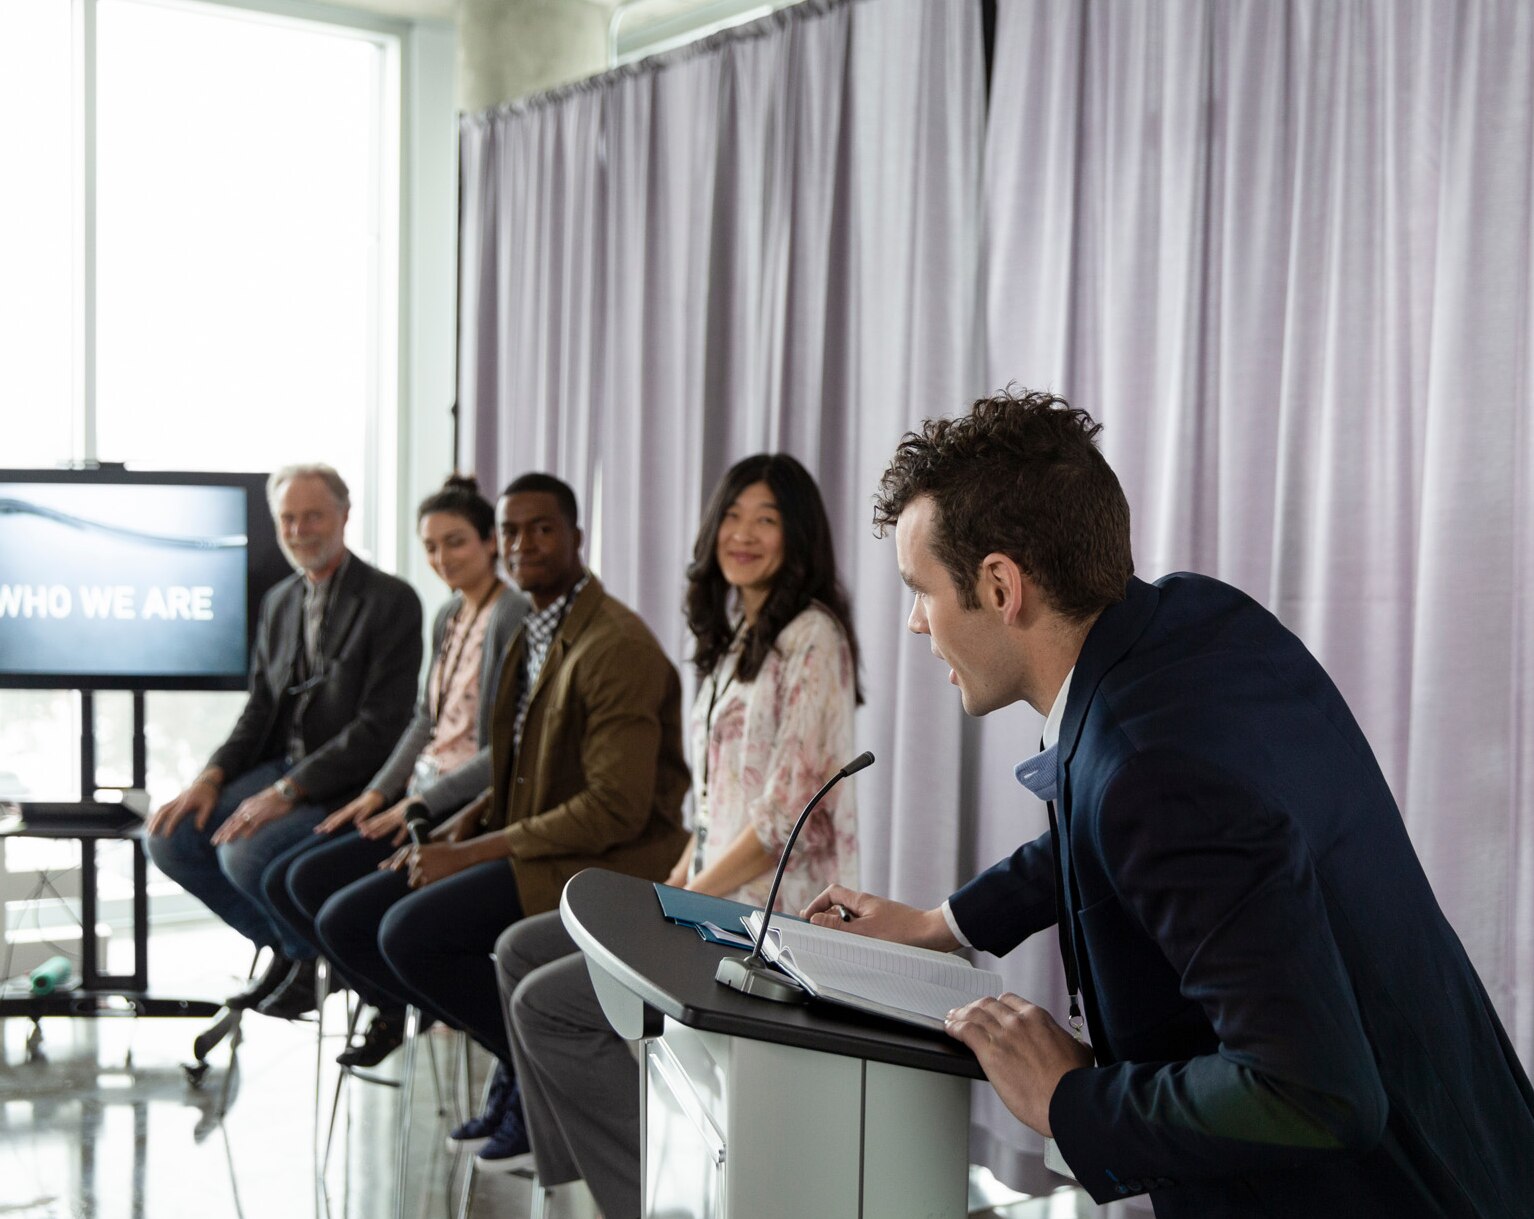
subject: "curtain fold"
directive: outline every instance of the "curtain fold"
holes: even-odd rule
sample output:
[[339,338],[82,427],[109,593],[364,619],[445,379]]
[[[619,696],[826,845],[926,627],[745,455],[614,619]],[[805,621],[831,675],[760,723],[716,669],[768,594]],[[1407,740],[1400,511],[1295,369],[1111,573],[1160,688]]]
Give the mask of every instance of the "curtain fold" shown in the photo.
[[941,675],[924,646],[905,632],[906,603],[890,541],[872,537],[870,494],[899,437],[925,417],[960,407],[983,389],[979,278],[984,73],[978,7],[939,0],[813,0],[687,49],[463,120],[462,387],[466,423],[460,460],[493,486],[526,469],[548,469],[569,480],[582,498],[590,562],[611,589],[643,615],[685,673],[689,645],[680,610],[690,550],[705,496],[732,462],[764,448],[792,451],[818,476],[832,520],[842,575],[852,594],[869,699],[859,718],[859,739],[880,761],[858,779],[865,886],[930,904],[943,898],[972,868],[962,807],[964,728],[957,706],[932,713]]

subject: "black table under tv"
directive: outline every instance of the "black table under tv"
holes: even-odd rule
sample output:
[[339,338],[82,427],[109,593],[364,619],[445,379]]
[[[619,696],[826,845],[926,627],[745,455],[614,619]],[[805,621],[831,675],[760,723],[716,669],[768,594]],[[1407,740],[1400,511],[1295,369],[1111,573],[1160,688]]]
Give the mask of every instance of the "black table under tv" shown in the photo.
[[[81,853],[81,956],[79,985],[59,989],[47,995],[21,994],[0,996],[0,1017],[21,1016],[36,1020],[52,1016],[87,1017],[125,1014],[160,1017],[208,1017],[218,1014],[222,1005],[212,1001],[155,997],[149,994],[147,862],[143,840],[144,826],[141,814],[119,802],[90,801],[63,803],[32,802],[18,804],[18,814],[0,819],[0,836],[79,841]],[[98,901],[96,847],[100,841],[125,841],[132,847],[134,968],[126,975],[105,972],[96,931]]]

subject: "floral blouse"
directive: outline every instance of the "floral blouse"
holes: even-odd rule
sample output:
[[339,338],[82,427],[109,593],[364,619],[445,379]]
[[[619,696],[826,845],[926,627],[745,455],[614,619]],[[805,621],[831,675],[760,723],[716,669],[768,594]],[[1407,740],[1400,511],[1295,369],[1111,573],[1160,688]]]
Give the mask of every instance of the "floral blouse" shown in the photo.
[[[692,706],[690,729],[695,821],[704,865],[735,840],[749,823],[765,849],[777,857],[803,807],[832,774],[854,756],[855,677],[850,646],[838,622],[825,607],[813,602],[782,629],[756,678],[748,683],[731,679],[738,651],[732,650],[700,685]],[[821,802],[801,832],[781,885],[777,909],[797,912],[830,883],[858,885],[857,821],[852,779],[844,780]],[[732,894],[736,899],[761,905],[766,899],[773,875],[769,871]]]
[[446,773],[465,763],[478,750],[477,729],[480,696],[479,685],[484,644],[491,617],[488,603],[480,613],[456,614],[428,673],[427,690],[433,713],[437,716],[435,734],[422,753],[433,760],[435,773]]

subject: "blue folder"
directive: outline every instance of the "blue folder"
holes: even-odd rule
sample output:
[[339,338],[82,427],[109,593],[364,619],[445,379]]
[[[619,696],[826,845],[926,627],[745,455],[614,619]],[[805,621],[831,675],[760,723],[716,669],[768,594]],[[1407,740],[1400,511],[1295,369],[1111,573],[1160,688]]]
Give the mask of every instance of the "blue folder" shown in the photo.
[[[656,882],[654,886],[665,918],[678,925],[694,927],[705,941],[737,947],[750,947],[751,940],[744,930],[743,918],[760,909],[750,904],[679,889]],[[787,918],[797,920],[798,916],[779,911],[773,918],[780,919]]]

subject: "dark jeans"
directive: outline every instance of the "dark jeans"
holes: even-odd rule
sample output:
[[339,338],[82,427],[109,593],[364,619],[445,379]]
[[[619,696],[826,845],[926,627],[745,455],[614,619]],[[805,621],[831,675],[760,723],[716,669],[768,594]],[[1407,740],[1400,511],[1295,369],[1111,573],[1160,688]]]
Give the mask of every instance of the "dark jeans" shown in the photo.
[[379,872],[347,885],[323,904],[315,924],[325,954],[347,978],[356,979],[359,988],[420,1008],[424,1013],[463,1031],[509,1067],[512,1060],[501,1008],[492,953],[498,936],[523,914],[509,861],[500,860],[479,864],[412,892],[403,872]]
[[204,828],[198,830],[191,815],[183,819],[169,836],[145,838],[148,854],[162,871],[203,902],[217,916],[261,947],[274,947],[290,958],[303,959],[315,956],[315,944],[268,902],[267,873],[282,874],[295,858],[320,842],[311,831],[327,814],[327,808],[303,803],[248,837],[215,848],[210,840],[243,800],[267,787],[289,769],[285,762],[269,760],[226,783]]
[[[314,944],[322,944],[315,920],[328,899],[355,882],[377,874],[378,866],[396,850],[390,837],[369,841],[352,829],[334,836],[318,838],[319,845],[287,862],[283,870],[269,869],[263,880],[269,880],[268,900],[280,914]],[[365,1002],[380,1009],[403,1008],[404,1001],[371,985],[368,980],[349,973],[342,963],[326,952],[336,973]]]

